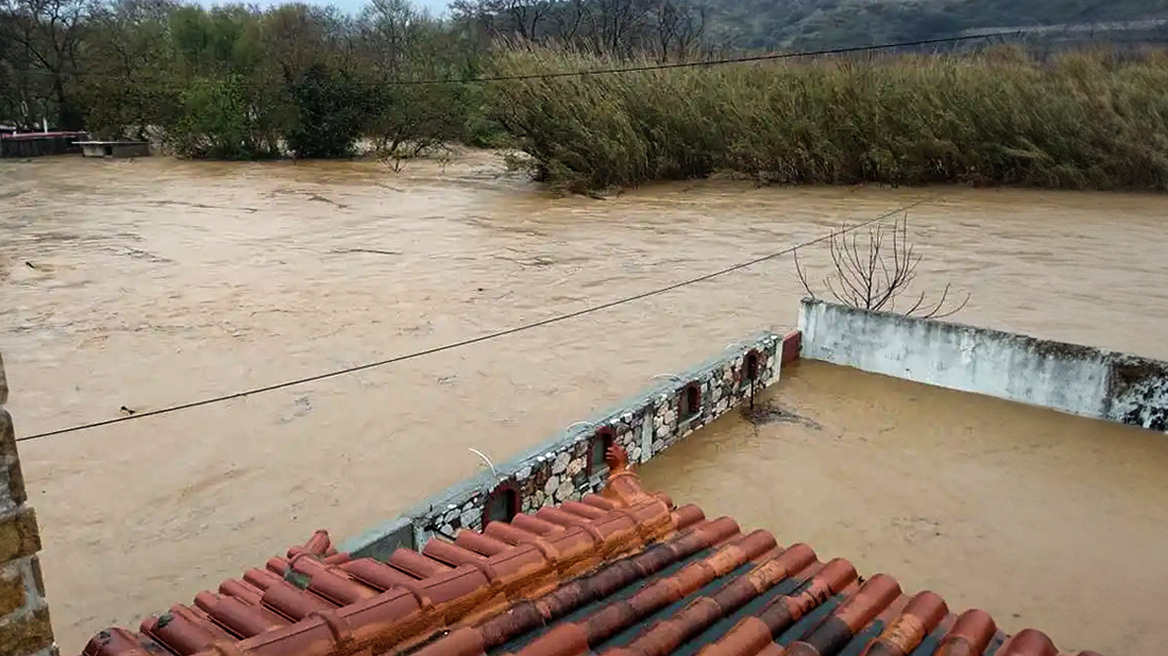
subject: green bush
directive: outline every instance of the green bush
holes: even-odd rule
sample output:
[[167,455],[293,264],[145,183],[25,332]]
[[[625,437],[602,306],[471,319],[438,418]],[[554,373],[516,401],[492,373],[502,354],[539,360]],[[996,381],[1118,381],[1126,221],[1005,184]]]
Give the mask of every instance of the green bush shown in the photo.
[[273,106],[272,101],[260,102],[256,90],[240,75],[229,74],[218,77],[194,78],[181,95],[181,108],[177,122],[167,127],[167,142],[177,155],[184,157],[224,159],[252,159],[277,156],[279,152],[278,139],[270,126],[271,118],[268,114]]
[[297,111],[296,119],[284,135],[288,148],[300,158],[325,158],[346,157],[352,155],[355,144],[368,120],[367,114],[373,107],[370,94],[366,88],[347,74],[333,70],[320,63],[314,63],[295,81],[289,85],[289,92]]

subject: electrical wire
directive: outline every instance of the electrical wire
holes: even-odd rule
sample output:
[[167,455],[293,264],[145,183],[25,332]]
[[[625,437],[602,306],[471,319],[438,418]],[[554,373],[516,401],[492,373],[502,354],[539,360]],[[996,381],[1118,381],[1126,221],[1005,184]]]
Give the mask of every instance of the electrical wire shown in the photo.
[[565,321],[659,295],[719,277],[766,262],[827,240],[838,234],[845,234],[915,208],[929,201],[932,197],[926,197],[873,218],[790,247],[687,280],[568,313],[463,340],[384,359],[255,388],[124,416],[81,424],[18,438],[16,442],[26,442],[192,409],[351,374],[493,340]]
[[[414,80],[362,81],[363,84],[382,86],[426,86],[460,84],[479,84],[499,82],[622,74],[648,71],[706,67],[775,61],[807,57],[837,55],[983,40],[993,37],[1021,36],[1022,30],[1004,30],[996,32],[973,34],[866,45],[757,55],[696,61],[649,64],[634,66],[591,69],[572,71],[560,71],[465,78],[437,78]],[[81,79],[96,79],[102,77],[110,79],[125,79],[117,74],[99,75],[81,73],[71,75]],[[50,76],[55,75],[50,71],[31,70],[23,72]]]
[[986,39],[992,36],[1019,36],[1021,31],[1006,31],[989,34],[964,35],[869,45],[749,56],[699,61],[649,64],[638,66],[591,69],[580,71],[560,71],[548,73],[538,73],[492,76],[466,79],[446,78],[423,80],[407,80],[387,81],[387,85],[406,86],[483,83],[540,79],[551,79],[567,77],[619,74],[660,70],[709,67],[723,65],[766,62],[805,57],[824,56],[952,43]]
[[[686,62],[668,63],[571,71],[490,76],[473,78],[440,78],[413,80],[366,81],[365,84],[384,86],[416,86],[458,84],[477,84],[494,82],[560,78],[567,77],[618,74],[659,70],[706,67],[774,61],[804,57],[824,56],[955,43],[989,39],[993,37],[1021,37],[1029,30],[1025,27],[916,40],[824,49]],[[75,72],[74,77],[93,79],[100,77],[111,79],[124,79],[120,75],[111,74],[102,76]],[[1078,18],[1095,13],[1106,4],[1105,2],[1082,9]],[[30,70],[21,74],[56,75],[50,71]],[[1049,26],[1057,14],[1052,14],[1038,24]]]

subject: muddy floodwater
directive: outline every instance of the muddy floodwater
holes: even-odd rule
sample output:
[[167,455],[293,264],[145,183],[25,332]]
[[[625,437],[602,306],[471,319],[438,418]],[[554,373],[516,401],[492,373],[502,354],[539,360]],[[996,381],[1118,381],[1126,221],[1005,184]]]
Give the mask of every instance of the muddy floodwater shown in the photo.
[[746,527],[767,526],[781,543],[807,542],[822,558],[846,557],[866,576],[882,572],[895,576],[907,593],[929,589],[942,594],[956,613],[974,606],[988,610],[1007,633],[1034,626],[1050,634],[1061,649],[1148,656],[1162,653],[1168,634],[1163,615],[1168,578],[1168,445],[1163,434],[873,375],[821,363],[802,363],[786,373],[782,382],[757,401],[754,412],[733,412],[641,468],[645,483],[678,499],[697,500],[709,516],[730,515]]
[[[1163,253],[1166,202],[1163,196],[961,189],[765,188],[728,180],[656,185],[605,200],[554,196],[504,171],[497,154],[472,151],[447,166],[417,161],[396,175],[375,163],[198,163],[169,160],[97,161],[72,157],[0,162],[0,341],[11,389],[9,407],[21,436],[155,408],[419,350],[642,292],[821,236],[839,223],[868,219],[910,202],[928,200],[910,214],[910,231],[922,256],[921,289],[956,288],[973,294],[962,321],[1168,359],[1168,263]],[[75,653],[90,634],[112,623],[129,624],[256,564],[322,527],[348,537],[481,467],[470,446],[502,460],[648,385],[654,376],[692,366],[751,331],[793,327],[802,290],[789,259],[778,259],[716,280],[553,326],[388,367],[183,412],[20,444],[26,481],[42,527],[44,574],[62,652]],[[915,558],[945,560],[943,593],[1000,609],[1017,602],[1023,615],[1075,643],[1143,626],[1077,581],[1111,571],[1152,550],[1140,522],[1163,524],[1163,488],[1148,481],[1144,503],[1083,474],[1109,442],[1081,439],[1082,449],[1042,462],[1042,476],[998,477],[973,463],[952,469],[953,486],[935,490],[936,476],[919,479],[919,500],[897,492],[859,523],[854,495],[874,504],[880,472],[833,472],[841,487],[787,516],[771,514],[771,496],[789,492],[780,450],[769,453],[776,468],[720,479],[741,490],[675,480],[679,500],[693,501],[854,558],[867,571],[886,570],[915,586]],[[1008,530],[999,548],[1014,558],[978,564],[952,539],[905,543],[894,519],[958,535],[948,511],[985,492]],[[1110,629],[1055,616],[1057,599],[1118,618]],[[858,395],[837,420],[816,419],[840,435],[875,403]],[[946,426],[931,424],[917,455],[946,453]],[[1034,532],[1058,522],[1067,544],[1036,540],[1025,526],[1037,514]],[[929,423],[936,411],[908,404],[894,416],[914,425]],[[689,471],[674,455],[653,468],[656,482]],[[821,247],[803,255],[815,279],[824,273],[828,255]],[[1116,536],[1131,530],[1131,551],[1117,552],[1094,529]],[[1148,467],[1168,449],[1157,442],[1135,466]],[[1082,504],[1107,522],[1076,525]],[[1055,435],[1060,417],[1043,413],[1043,434]],[[851,459],[851,467],[883,469],[883,460]],[[948,552],[910,556],[919,545]],[[1000,448],[1026,450],[1046,448],[1022,442]]]

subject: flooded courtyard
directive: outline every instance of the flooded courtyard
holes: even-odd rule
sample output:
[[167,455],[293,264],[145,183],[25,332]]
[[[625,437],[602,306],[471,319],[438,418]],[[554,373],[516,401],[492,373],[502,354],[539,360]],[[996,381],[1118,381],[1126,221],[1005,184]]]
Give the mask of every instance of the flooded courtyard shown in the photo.
[[[373,162],[224,164],[155,159],[105,162],[66,157],[0,164],[0,336],[19,436],[282,381],[444,344],[653,289],[821,236],[840,223],[866,220],[921,199],[908,222],[920,254],[922,290],[950,283],[973,296],[960,321],[1168,359],[1168,343],[1159,338],[1168,315],[1168,267],[1162,254],[1163,196],[963,189],[765,188],[728,180],[656,185],[604,200],[551,195],[505,172],[496,154],[471,151],[447,166],[417,161],[396,175]],[[350,536],[481,467],[471,447],[503,460],[565,426],[645,387],[655,375],[689,367],[749,332],[792,328],[803,291],[788,257],[688,288],[533,331],[388,367],[179,413],[20,444],[29,497],[42,523],[44,579],[62,652],[73,653],[99,628],[136,621],[327,526],[338,537]],[[1037,442],[1000,439],[1000,460],[1018,450],[1040,466],[1021,477],[980,466],[961,422],[942,424],[944,408],[886,400],[898,409],[885,424],[930,427],[922,442],[881,456],[820,463],[835,483],[829,496],[793,484],[782,447],[760,460],[749,491],[678,455],[716,443],[723,458],[741,459],[787,428],[720,425],[714,441],[692,440],[646,468],[647,477],[682,499],[774,531],[780,539],[810,541],[825,555],[847,555],[866,571],[889,571],[910,587],[932,586],[955,601],[976,603],[1038,625],[1065,645],[1151,653],[1117,636],[1139,630],[1135,614],[1116,611],[1112,628],[1077,621],[1050,598],[1083,610],[1106,603],[1080,577],[1133,563],[1163,523],[1164,489],[1151,479],[1123,494],[1088,470],[1118,440],[1078,438],[1079,452],[1062,454],[1063,417],[1048,412],[1032,420]],[[828,393],[798,411],[837,437],[821,445],[803,424],[804,459],[872,433],[854,429],[878,401],[825,374],[798,374]],[[872,493],[885,471],[937,457],[955,462],[943,489],[936,476],[894,481]],[[970,560],[992,535],[961,541],[1003,503],[1013,509],[993,560]],[[765,486],[777,497],[802,491],[804,503],[788,516],[757,492]],[[1163,466],[1168,447],[1148,440],[1135,468]],[[817,277],[826,272],[827,252],[814,248],[802,256]],[[1056,558],[1052,541],[1027,534],[1046,528],[1044,535],[1077,535]],[[1095,533],[1128,539],[1131,552],[1118,552]],[[1128,604],[1156,581],[1132,580]],[[1064,587],[1038,586],[1030,576],[1064,580]],[[826,418],[834,393],[850,400]]]
[[645,465],[640,472],[647,487],[702,504],[707,515],[731,515],[744,527],[767,526],[781,543],[807,542],[822,558],[845,557],[867,576],[882,572],[895,576],[907,593],[927,589],[941,594],[955,611],[983,607],[1009,634],[1031,626],[1045,632],[1065,651],[1094,650],[1104,654],[1158,654],[1168,635],[1163,619],[1164,590],[1168,588],[1168,534],[1168,447],[1162,434],[1005,401],[917,384],[817,362],[803,362],[785,371],[782,382],[758,399],[754,411],[731,413]]

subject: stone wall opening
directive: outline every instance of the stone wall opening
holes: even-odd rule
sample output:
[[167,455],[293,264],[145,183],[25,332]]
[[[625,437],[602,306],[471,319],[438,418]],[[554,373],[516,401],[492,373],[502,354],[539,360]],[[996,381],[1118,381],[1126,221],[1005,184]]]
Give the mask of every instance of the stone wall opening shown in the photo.
[[742,383],[745,384],[753,383],[758,378],[759,372],[759,354],[757,350],[751,350],[746,355],[743,360],[741,372]]
[[680,397],[678,415],[680,420],[684,422],[699,415],[701,411],[701,385],[697,382],[690,382],[684,389]]
[[512,484],[506,483],[493,490],[484,505],[483,522],[483,527],[493,521],[501,521],[510,522],[521,508],[518,490]]
[[606,459],[607,450],[615,443],[615,433],[611,427],[604,427],[597,431],[590,441],[586,471],[588,478],[605,474],[608,470]]

